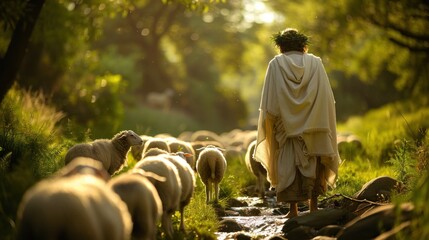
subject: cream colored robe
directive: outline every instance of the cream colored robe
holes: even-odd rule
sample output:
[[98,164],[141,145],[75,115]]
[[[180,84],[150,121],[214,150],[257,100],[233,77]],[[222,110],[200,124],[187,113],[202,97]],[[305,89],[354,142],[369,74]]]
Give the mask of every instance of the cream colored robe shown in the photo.
[[[335,185],[340,159],[338,152],[336,137],[336,124],[335,101],[328,77],[320,58],[311,54],[296,52],[289,52],[275,56],[269,63],[261,96],[257,143],[254,155],[256,159],[264,165],[268,172],[268,180],[278,193],[291,185],[295,177],[297,169],[306,177],[315,178],[316,174],[316,156],[321,156],[322,162],[325,168],[326,183],[331,186]],[[304,141],[306,145],[300,144],[297,138]]]

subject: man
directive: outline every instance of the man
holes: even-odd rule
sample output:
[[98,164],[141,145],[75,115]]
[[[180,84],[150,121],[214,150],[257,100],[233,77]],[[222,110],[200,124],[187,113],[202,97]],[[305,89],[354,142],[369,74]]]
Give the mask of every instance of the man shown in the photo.
[[290,210],[286,217],[293,217],[298,215],[298,202],[309,200],[310,213],[317,210],[317,199],[319,195],[325,193],[328,185],[334,186],[340,161],[336,139],[336,123],[335,102],[331,87],[321,59],[314,55],[307,53],[309,41],[307,36],[294,29],[289,28],[272,36],[273,40],[281,52],[269,62],[263,87],[260,105],[260,112],[258,124],[258,138],[254,157],[264,165],[268,172],[268,179],[271,185],[276,188],[277,202],[286,202],[290,204]]

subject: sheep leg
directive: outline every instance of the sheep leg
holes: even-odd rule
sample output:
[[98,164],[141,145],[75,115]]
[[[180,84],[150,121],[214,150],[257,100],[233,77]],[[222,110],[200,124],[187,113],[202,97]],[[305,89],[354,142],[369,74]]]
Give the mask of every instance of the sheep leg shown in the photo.
[[172,224],[171,217],[168,213],[164,212],[162,216],[162,225],[164,230],[166,234],[167,239],[173,239],[173,232],[174,232]]
[[220,183],[216,182],[214,184],[214,196],[216,204],[218,202],[219,194],[219,184]]
[[184,206],[181,206],[180,209],[181,220],[180,225],[180,230],[184,232],[185,232],[184,217]]
[[260,198],[262,198],[263,199],[265,195],[265,191],[264,180],[263,176],[259,175],[258,178],[258,189]]
[[210,180],[206,185],[206,203],[210,203],[209,202],[211,199],[210,192],[211,194],[211,188],[210,190],[211,186],[210,187],[211,183]]

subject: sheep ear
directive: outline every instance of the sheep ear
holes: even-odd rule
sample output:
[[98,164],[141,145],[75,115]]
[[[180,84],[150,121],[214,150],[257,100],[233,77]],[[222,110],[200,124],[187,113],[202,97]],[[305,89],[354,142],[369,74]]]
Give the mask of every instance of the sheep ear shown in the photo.
[[190,153],[184,153],[182,154],[186,157],[191,157],[194,155]]

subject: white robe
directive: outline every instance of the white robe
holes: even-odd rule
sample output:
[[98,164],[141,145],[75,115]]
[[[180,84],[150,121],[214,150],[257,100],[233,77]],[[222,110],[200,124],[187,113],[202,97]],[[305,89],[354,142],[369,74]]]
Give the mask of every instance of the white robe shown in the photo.
[[335,101],[328,77],[320,58],[311,54],[296,52],[289,52],[275,56],[269,63],[262,92],[258,125],[258,139],[254,155],[257,161],[261,162],[268,171],[268,180],[278,193],[291,185],[295,177],[297,168],[306,177],[315,178],[316,160],[315,156],[321,156],[322,162],[325,168],[326,183],[331,186],[335,185],[340,159],[338,152],[336,136],[336,124]]

